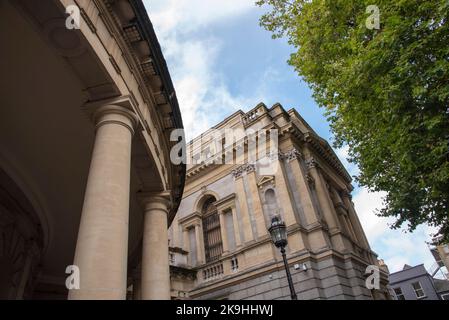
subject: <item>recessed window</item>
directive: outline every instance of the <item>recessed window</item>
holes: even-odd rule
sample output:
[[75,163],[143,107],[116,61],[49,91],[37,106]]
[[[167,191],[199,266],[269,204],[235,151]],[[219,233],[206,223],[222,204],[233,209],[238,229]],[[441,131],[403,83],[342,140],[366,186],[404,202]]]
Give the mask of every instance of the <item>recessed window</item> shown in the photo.
[[203,206],[202,215],[203,213],[202,224],[203,228],[204,242],[206,262],[214,261],[220,258],[223,251],[221,235],[220,222],[218,212],[214,204],[216,199],[212,197],[206,200]]
[[420,283],[421,282],[415,282],[411,284],[414,290],[415,294],[418,299],[426,296],[423,289]]
[[405,297],[403,293],[401,288],[399,287],[395,288],[394,287],[394,292],[396,296],[397,300],[405,300]]
[[237,257],[233,257],[231,260],[231,271],[233,272],[237,272],[238,270],[238,261]]

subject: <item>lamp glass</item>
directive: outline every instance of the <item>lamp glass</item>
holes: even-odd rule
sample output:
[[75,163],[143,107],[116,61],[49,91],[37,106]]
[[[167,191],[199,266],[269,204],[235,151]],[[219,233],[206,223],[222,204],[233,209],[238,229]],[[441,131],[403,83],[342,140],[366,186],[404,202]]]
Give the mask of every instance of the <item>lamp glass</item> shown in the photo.
[[271,226],[270,226],[269,230],[272,240],[276,247],[284,247],[287,243],[287,239],[286,228],[285,223],[281,221],[281,219],[277,216],[276,216],[272,218]]

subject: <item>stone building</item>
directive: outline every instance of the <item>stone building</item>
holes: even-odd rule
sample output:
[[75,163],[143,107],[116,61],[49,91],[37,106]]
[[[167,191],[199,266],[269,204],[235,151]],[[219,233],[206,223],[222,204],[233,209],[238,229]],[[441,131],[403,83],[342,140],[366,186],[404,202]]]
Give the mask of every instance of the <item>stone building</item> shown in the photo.
[[[126,299],[127,288],[133,288],[141,299],[170,299],[168,238],[167,229],[177,211],[181,198],[185,175],[185,166],[170,162],[170,132],[175,128],[182,128],[182,121],[174,89],[154,31],[141,0],[1,0],[0,5],[0,94],[2,98],[0,119],[0,299],[64,299],[68,296],[72,299]],[[69,286],[77,287],[76,278],[80,279],[80,289],[67,292],[66,282],[70,272]]]
[[[172,299],[289,299],[290,294],[280,252],[273,245],[267,230],[274,215],[280,215],[287,225],[288,238],[287,255],[298,299],[389,299],[386,268],[379,266],[375,253],[371,249],[351,201],[351,178],[327,142],[318,136],[294,109],[287,111],[278,103],[268,109],[263,103],[248,112],[238,111],[190,143],[188,150],[195,162],[187,166],[186,183],[182,200],[177,214],[169,230],[172,283]],[[253,129],[263,133],[273,129],[278,130],[278,153],[259,153],[255,162],[248,162],[249,138],[243,137],[240,141],[218,149],[209,143],[212,132],[225,129],[244,130]],[[368,290],[365,284],[365,272],[368,264],[380,267],[380,290]],[[242,146],[244,161],[231,164],[217,164],[213,160],[223,156],[214,154],[215,150],[233,154],[234,159]],[[278,166],[272,173],[264,172],[260,164],[267,159]]]

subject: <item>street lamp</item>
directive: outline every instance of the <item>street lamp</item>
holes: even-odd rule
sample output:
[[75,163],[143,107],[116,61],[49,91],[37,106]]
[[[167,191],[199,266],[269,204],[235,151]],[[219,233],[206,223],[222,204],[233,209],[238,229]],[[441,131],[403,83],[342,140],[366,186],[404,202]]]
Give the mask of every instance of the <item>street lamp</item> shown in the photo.
[[285,252],[285,247],[287,244],[287,236],[285,223],[281,221],[281,220],[278,216],[272,217],[272,219],[270,228],[268,230],[270,233],[273,242],[275,246],[279,248],[282,255],[285,268],[286,272],[292,300],[297,300],[297,296],[294,288],[287,260]]

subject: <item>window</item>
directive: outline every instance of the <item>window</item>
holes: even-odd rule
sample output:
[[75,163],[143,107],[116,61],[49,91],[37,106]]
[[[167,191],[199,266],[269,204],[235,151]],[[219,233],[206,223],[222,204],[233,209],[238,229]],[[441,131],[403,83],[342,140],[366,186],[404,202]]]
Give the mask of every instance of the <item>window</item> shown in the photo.
[[399,287],[395,288],[394,287],[394,292],[396,296],[397,300],[405,300],[405,297],[403,293],[401,288]]
[[442,300],[449,300],[449,293],[445,293],[447,294],[442,294],[441,297]]
[[233,272],[237,272],[238,270],[238,261],[237,257],[233,257],[231,260],[231,271]]
[[418,299],[421,298],[425,297],[425,294],[423,289],[420,283],[421,282],[415,282],[411,284],[414,290],[415,294]]
[[221,235],[220,222],[219,216],[216,208],[214,202],[217,200],[213,197],[209,197],[205,202],[203,206],[202,214],[203,216],[202,221],[205,251],[206,263],[219,259],[223,251]]

